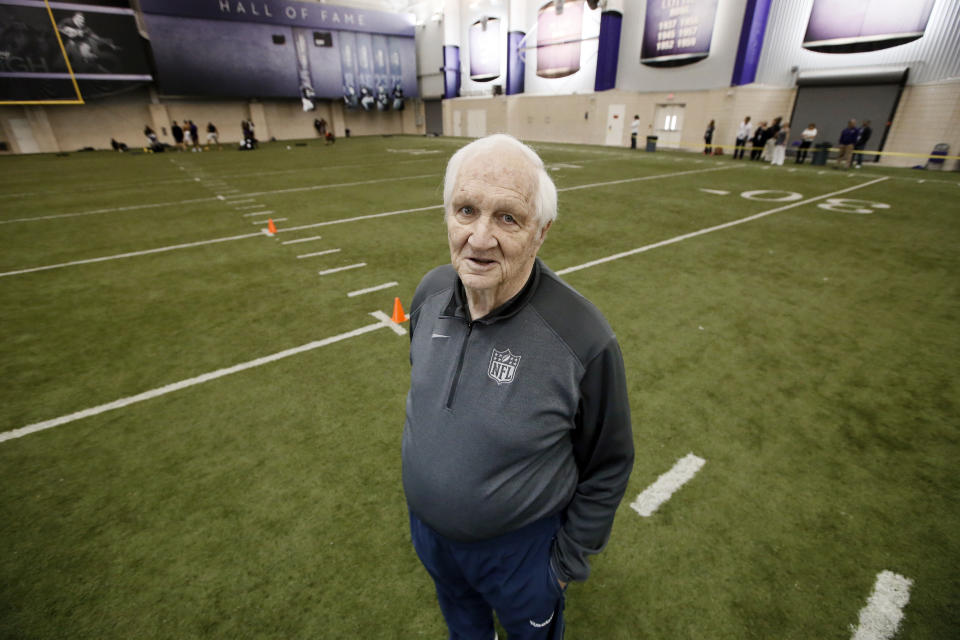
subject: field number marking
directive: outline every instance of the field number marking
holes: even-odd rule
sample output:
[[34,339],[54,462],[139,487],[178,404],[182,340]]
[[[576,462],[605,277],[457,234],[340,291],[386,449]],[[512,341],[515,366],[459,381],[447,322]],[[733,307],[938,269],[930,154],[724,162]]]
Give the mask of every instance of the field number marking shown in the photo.
[[675,463],[670,470],[658,477],[656,481],[639,495],[630,506],[642,517],[649,517],[682,486],[694,477],[698,471],[702,468],[706,461],[690,452],[689,454]]
[[[789,202],[803,199],[803,195],[797,192],[777,190],[754,190],[741,193],[741,197],[748,199],[771,202]],[[787,194],[780,197],[761,197],[762,194]]]
[[909,600],[909,593],[913,581],[891,571],[882,571],[877,577],[874,587],[865,607],[859,612],[859,625],[853,629],[851,640],[889,640],[894,637],[904,616],[903,610]]
[[785,205],[735,220],[699,230],[633,249],[555,271],[557,275],[563,275],[648,251],[657,248],[676,243],[702,235],[746,223],[755,220],[786,210],[828,198],[887,180],[888,178],[882,177],[837,191],[819,196]]
[[826,210],[857,214],[872,214],[875,209],[889,209],[891,205],[884,203],[857,199],[835,198],[831,198],[818,205],[818,207]]

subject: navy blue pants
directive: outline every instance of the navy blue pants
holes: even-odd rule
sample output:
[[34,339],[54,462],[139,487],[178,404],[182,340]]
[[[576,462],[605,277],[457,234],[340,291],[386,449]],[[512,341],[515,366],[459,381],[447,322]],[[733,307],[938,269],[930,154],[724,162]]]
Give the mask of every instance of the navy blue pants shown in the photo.
[[478,542],[459,542],[441,536],[410,513],[410,524],[413,544],[420,559],[435,583],[439,603],[450,633],[449,640],[492,640],[494,636],[493,610],[511,640],[562,640],[564,628],[563,616],[564,594],[550,565],[552,543],[562,524],[559,515],[540,520],[520,529],[498,537]]

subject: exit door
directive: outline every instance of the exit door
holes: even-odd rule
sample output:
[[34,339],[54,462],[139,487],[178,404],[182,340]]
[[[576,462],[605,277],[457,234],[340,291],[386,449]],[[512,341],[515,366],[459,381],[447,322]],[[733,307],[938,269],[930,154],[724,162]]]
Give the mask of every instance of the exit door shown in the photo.
[[625,106],[623,103],[618,105],[610,105],[608,109],[608,115],[605,145],[610,146],[623,146],[623,136],[624,126]]
[[669,148],[679,148],[681,140],[682,134],[685,105],[671,104],[661,104],[656,106],[655,119],[655,127],[658,138],[658,146]]

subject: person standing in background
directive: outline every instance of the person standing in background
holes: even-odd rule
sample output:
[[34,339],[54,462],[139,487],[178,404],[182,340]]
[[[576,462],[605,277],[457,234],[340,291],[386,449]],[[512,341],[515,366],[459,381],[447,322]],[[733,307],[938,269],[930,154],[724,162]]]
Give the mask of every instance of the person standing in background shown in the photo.
[[706,130],[704,136],[705,145],[703,153],[707,155],[711,154],[712,148],[712,139],[714,134],[715,128],[715,121],[711,120],[708,125]]
[[771,162],[772,160],[776,136],[781,127],[782,117],[777,116],[773,121],[771,125],[764,131],[764,138],[763,151],[760,157],[765,161]]
[[[855,144],[854,149],[858,151],[864,150],[872,134],[871,121],[866,119],[858,132],[858,138]],[[863,154],[857,152],[854,156],[853,163],[857,169],[861,169]]]
[[789,122],[783,124],[776,134],[774,141],[774,146],[771,164],[778,166],[782,166],[784,163],[786,147],[790,133]]
[[639,125],[640,127],[639,115],[635,115],[633,120],[631,123],[631,146],[630,148],[635,150],[637,147],[637,141],[639,133]]
[[765,141],[766,121],[761,121],[757,126],[752,137],[752,147],[750,159],[755,161],[760,159]]
[[734,159],[742,159],[744,155],[746,146],[748,141],[751,137],[752,127],[750,124],[751,118],[750,116],[746,116],[743,122],[739,125],[734,153]]
[[183,151],[184,134],[184,130],[178,125],[177,121],[173,121],[171,127],[171,133],[175,141],[175,145],[179,151]]
[[796,164],[803,164],[806,158],[808,150],[811,146],[816,137],[818,132],[814,123],[810,123],[807,128],[801,132],[801,143],[795,160]]
[[841,133],[839,139],[840,154],[838,157],[834,168],[841,168],[849,169],[851,165],[853,157],[852,151],[859,137],[859,131],[856,126],[856,121],[852,119],[848,121],[847,127]]
[[212,145],[213,144],[217,144],[218,150],[222,150],[222,146],[219,142],[218,137],[218,132],[216,127],[212,122],[208,122],[207,129],[207,143]]

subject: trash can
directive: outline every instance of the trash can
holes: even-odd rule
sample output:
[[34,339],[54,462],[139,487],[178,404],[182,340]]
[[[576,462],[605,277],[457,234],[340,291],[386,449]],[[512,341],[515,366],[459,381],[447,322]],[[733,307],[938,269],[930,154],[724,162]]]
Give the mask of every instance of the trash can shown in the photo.
[[646,143],[645,152],[655,152],[658,138],[657,136],[646,136]]
[[812,165],[818,165],[822,166],[826,165],[831,145],[830,143],[825,142],[816,144],[812,159]]

